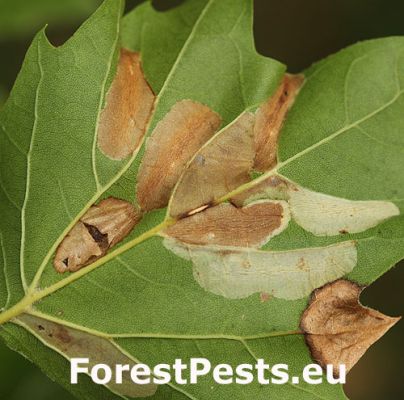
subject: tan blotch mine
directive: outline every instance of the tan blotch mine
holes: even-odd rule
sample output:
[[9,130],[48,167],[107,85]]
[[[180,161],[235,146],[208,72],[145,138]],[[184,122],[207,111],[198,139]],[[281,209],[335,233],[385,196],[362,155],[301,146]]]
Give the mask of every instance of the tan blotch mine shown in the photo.
[[121,52],[116,75],[107,94],[105,107],[102,111],[98,129],[98,146],[103,153],[108,157],[115,160],[120,160],[125,158],[132,154],[139,146],[145,133],[148,121],[152,112],[155,97],[143,74],[139,53],[135,53],[122,48]]
[[302,316],[300,326],[304,333],[313,358],[317,362],[325,368],[326,364],[334,366],[334,375],[338,375],[340,364],[345,364],[347,373],[353,367],[371,345],[386,333],[401,318],[392,318],[372,309],[362,306],[359,301],[359,297],[363,288],[347,280],[338,280],[314,291],[309,305]]
[[255,143],[255,154],[254,169],[260,172],[264,172],[274,167],[277,162],[277,145],[280,132],[287,113],[291,107],[295,99],[304,80],[303,75],[292,75],[286,74],[281,84],[273,96],[263,105],[259,108],[256,114],[256,121],[254,129]]
[[[132,366],[136,364],[130,358],[125,355],[108,339],[97,336],[38,317],[26,314],[23,314],[18,317],[17,322],[27,328],[47,346],[52,348],[68,360],[75,358],[89,358],[88,368],[90,369],[98,364],[107,364],[113,371],[116,364],[128,364]],[[154,395],[157,389],[155,384],[138,385],[133,383],[128,372],[122,372],[122,384],[114,383],[116,378],[112,377],[111,382],[106,385],[113,393],[123,396],[127,396],[135,398],[141,398]]]
[[174,191],[170,204],[170,216],[175,217],[180,217],[197,208],[213,202],[220,197],[250,180],[249,173],[253,165],[254,155],[253,130],[255,117],[250,113],[244,113],[230,125],[219,133],[197,152],[180,179]]
[[210,292],[231,299],[238,299],[245,298],[255,293],[266,293],[270,296],[290,300],[300,299],[310,294],[314,289],[343,276],[353,270],[357,263],[357,252],[355,242],[348,241],[325,247],[310,248],[284,251],[265,251],[248,248],[212,245],[194,245],[167,238],[163,241],[165,247],[181,257],[192,262],[194,277],[201,287]]
[[145,153],[139,170],[137,188],[137,198],[142,210],[147,211],[164,207],[167,205],[173,189],[186,165],[195,153],[200,149],[202,145],[210,139],[219,128],[221,124],[221,119],[219,115],[203,104],[189,100],[182,100],[174,105],[167,114],[157,125],[151,136],[147,139]]
[[62,241],[57,250],[54,260],[54,266],[57,271],[61,273],[68,271],[73,272],[78,270],[106,254],[109,249],[127,236],[140,219],[141,215],[131,203],[122,200],[110,197],[91,207],[76,224]]
[[225,203],[208,209],[204,211],[179,220],[173,225],[164,231],[164,235],[174,238],[186,243],[202,245],[209,245],[214,244],[227,246],[260,247],[274,236],[282,232],[287,226],[290,219],[287,202],[278,201],[260,201],[241,208],[237,208],[231,204]]

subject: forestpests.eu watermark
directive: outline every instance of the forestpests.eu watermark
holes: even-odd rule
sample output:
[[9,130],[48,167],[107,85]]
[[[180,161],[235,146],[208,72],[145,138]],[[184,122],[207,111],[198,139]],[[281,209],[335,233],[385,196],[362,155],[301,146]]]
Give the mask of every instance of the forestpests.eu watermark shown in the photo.
[[234,366],[227,364],[221,364],[213,365],[207,358],[192,358],[185,362],[181,359],[176,359],[173,364],[158,364],[153,367],[140,363],[131,365],[127,364],[119,364],[112,366],[105,364],[93,364],[89,358],[71,358],[71,384],[77,384],[81,373],[89,375],[94,383],[102,385],[107,385],[111,383],[120,384],[129,380],[138,385],[145,385],[152,384],[161,385],[173,382],[179,385],[196,384],[202,379],[212,379],[216,384],[223,385],[235,384],[242,385],[247,385],[255,382],[261,385],[280,385],[289,383],[296,384],[303,382],[314,385],[326,382],[330,384],[344,384],[346,379],[346,370],[343,364],[337,366],[329,365],[324,369],[318,364],[307,364],[300,373],[291,372],[288,365],[282,363],[270,365],[263,359],[258,359],[255,364],[241,364]]

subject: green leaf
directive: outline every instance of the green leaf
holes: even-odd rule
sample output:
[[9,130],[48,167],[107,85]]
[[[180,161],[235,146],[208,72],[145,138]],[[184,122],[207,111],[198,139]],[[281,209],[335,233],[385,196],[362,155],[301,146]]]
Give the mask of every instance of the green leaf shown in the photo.
[[[125,357],[150,364],[172,363],[175,358],[206,357],[213,363],[253,363],[258,358],[265,358],[271,363],[288,363],[291,374],[300,375],[303,367],[311,362],[310,354],[299,329],[300,316],[307,304],[307,297],[292,301],[274,298],[261,303],[258,293],[244,299],[232,300],[203,291],[192,275],[192,262],[180,258],[166,248],[159,233],[172,222],[164,209],[147,213],[126,240],[103,257],[75,273],[61,276],[53,270],[52,259],[55,251],[65,236],[90,207],[101,198],[113,195],[134,202],[137,172],[145,152],[144,145],[127,160],[112,161],[97,149],[97,130],[107,91],[115,73],[119,46],[140,51],[145,74],[157,97],[147,136],[178,101],[188,99],[205,104],[221,116],[224,128],[245,111],[255,111],[278,87],[284,72],[282,64],[255,53],[252,31],[252,0],[191,0],[166,13],[156,12],[148,1],[123,18],[120,32],[122,3],[115,0],[107,0],[67,43],[58,48],[51,47],[43,31],[39,33],[30,48],[14,88],[0,115],[0,212],[1,258],[0,301],[4,310],[0,317],[0,334],[9,346],[24,354],[79,398],[90,399],[128,397],[127,393],[90,384],[89,379],[83,379],[77,387],[69,384],[68,348],[46,336],[41,321],[62,327],[67,333],[80,332],[94,342],[114,347]],[[322,193],[354,200],[383,200],[393,202],[402,210],[404,196],[402,116],[401,110],[404,61],[403,57],[404,39],[390,38],[353,46],[312,67],[282,132],[279,153],[280,162],[275,168],[217,200],[223,202],[237,193],[251,189],[271,175],[280,174],[300,185]],[[349,235],[315,236],[292,221],[286,230],[269,241],[263,248],[269,251],[322,247],[350,240],[356,241],[358,261],[348,277],[362,284],[371,283],[404,256],[403,216],[398,216],[363,232]],[[151,398],[194,399],[266,398],[281,399],[345,399],[341,386],[299,384],[264,386],[215,385],[209,377],[196,385],[181,386],[174,383],[160,387]]]

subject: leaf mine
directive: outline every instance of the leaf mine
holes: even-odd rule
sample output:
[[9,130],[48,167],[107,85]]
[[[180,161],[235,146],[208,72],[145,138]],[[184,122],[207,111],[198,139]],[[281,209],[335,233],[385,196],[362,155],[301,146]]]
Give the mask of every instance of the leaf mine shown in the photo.
[[359,301],[360,292],[364,289],[354,283],[346,280],[338,280],[314,291],[309,304],[302,316],[300,325],[302,329],[314,360],[324,367],[328,364],[334,365],[334,373],[337,377],[340,364],[345,364],[347,372],[353,367],[371,345],[386,333],[386,332],[401,319],[389,317],[375,310],[362,306]]
[[238,299],[245,298],[255,293],[266,293],[270,296],[290,300],[300,299],[310,294],[314,289],[343,276],[353,270],[357,262],[357,253],[355,241],[349,241],[325,247],[310,248],[284,251],[264,251],[248,248],[215,245],[203,246],[188,244],[172,239],[164,239],[165,247],[184,259],[192,261],[194,277],[201,287],[210,292],[231,299]]
[[[27,327],[44,343],[55,350],[67,359],[78,358],[89,358],[88,366],[89,370],[97,364],[104,364],[109,365],[113,371],[116,364],[128,364],[132,366],[136,364],[130,358],[125,355],[108,339],[101,337],[69,327],[35,316],[27,314],[23,314],[18,317],[18,322]],[[114,393],[124,396],[128,396],[136,398],[152,396],[157,391],[157,386],[153,384],[138,385],[133,382],[130,377],[129,372],[123,372],[121,384],[115,383],[115,379],[111,379],[110,383],[105,385]]]
[[182,175],[174,191],[169,207],[171,217],[177,218],[185,215],[190,211],[213,202],[220,197],[250,180],[249,173],[253,166],[254,154],[253,131],[255,116],[250,113],[245,113],[211,140],[198,151]]
[[57,250],[54,260],[54,266],[56,270],[61,273],[68,271],[74,272],[102,257],[113,246],[125,238],[139,221],[142,216],[131,203],[112,197],[103,200],[97,205],[93,205],[76,224],[62,241]]
[[203,104],[189,100],[182,100],[174,105],[166,115],[157,125],[151,136],[147,139],[145,153],[138,173],[137,194],[138,202],[142,210],[148,211],[164,207],[167,205],[173,189],[188,162],[201,146],[210,139],[219,128],[222,120],[219,115]]
[[289,191],[291,211],[294,218],[297,223],[306,230],[318,236],[330,236],[348,233],[359,233],[376,226],[380,223],[392,217],[400,214],[398,207],[391,202],[383,201],[354,201],[335,197],[324,194],[311,191],[301,187],[297,187]]
[[289,203],[292,216],[296,223],[309,232],[318,236],[332,236],[350,233],[359,233],[376,226],[386,220],[400,214],[400,210],[394,203],[386,201],[366,201],[348,200],[312,191],[277,176],[271,176],[256,186],[232,198],[232,203],[241,206],[260,199],[286,199]]
[[281,84],[273,96],[264,104],[259,108],[256,114],[256,120],[254,128],[255,152],[254,169],[260,172],[264,172],[274,167],[277,161],[277,145],[280,132],[287,113],[291,107],[305,78],[301,75],[292,75],[286,74]]
[[120,160],[125,158],[132,154],[139,146],[145,133],[148,121],[152,112],[155,97],[144,76],[141,66],[140,54],[122,49],[120,55],[116,75],[107,94],[105,108],[102,110],[98,130],[98,147],[108,157],[115,160]]
[[231,204],[225,203],[208,209],[204,211],[179,220],[173,225],[164,231],[165,235],[179,240],[185,243],[201,245],[217,245],[251,247],[260,247],[273,237],[283,231],[287,226],[290,219],[288,207],[287,203],[282,201],[259,201],[242,208],[238,208]]

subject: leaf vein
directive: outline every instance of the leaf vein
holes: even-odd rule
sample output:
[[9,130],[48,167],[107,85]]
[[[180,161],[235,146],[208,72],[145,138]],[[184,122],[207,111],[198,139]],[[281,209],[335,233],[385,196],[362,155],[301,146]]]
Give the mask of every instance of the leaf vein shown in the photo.
[[349,82],[350,76],[354,67],[356,63],[367,57],[369,55],[364,55],[362,56],[357,58],[353,60],[352,61],[349,65],[345,76],[344,83],[344,106],[345,120],[345,124],[349,124],[350,120],[349,105],[348,96]]
[[27,156],[27,154],[12,138],[10,134],[4,125],[1,126],[3,134],[13,146],[26,158]]
[[156,99],[155,106],[155,110],[163,93],[167,90],[167,89],[180,63],[184,53],[186,52],[199,27],[200,24],[203,19],[214,1],[215,0],[209,0],[201,12],[194,25],[188,37],[180,51],[174,63],[171,68],[169,73]]
[[31,168],[31,158],[38,124],[39,114],[39,93],[43,80],[44,74],[41,57],[40,43],[37,41],[37,60],[40,77],[35,91],[34,114],[34,120],[31,135],[29,149],[27,155],[26,180],[26,184],[24,200],[21,212],[21,235],[20,258],[20,274],[23,287],[26,293],[28,287],[25,275],[25,247],[26,225],[26,211],[30,190]]
[[71,213],[70,213],[68,205],[66,196],[65,196],[61,181],[58,179],[57,181],[58,185],[62,200],[63,205],[67,216],[68,216],[70,222],[71,221],[75,218],[73,218]]
[[3,263],[3,270],[5,282],[5,284],[7,292],[7,297],[5,305],[4,305],[3,309],[7,308],[9,304],[11,296],[10,289],[10,285],[7,272],[7,265],[6,250],[4,244],[3,236],[1,232],[0,233],[0,246],[2,255]]
[[11,196],[8,192],[2,180],[1,175],[1,170],[0,173],[0,187],[2,190],[5,196],[11,205],[15,208],[20,212],[21,212],[21,207],[13,200]]
[[401,144],[384,142],[370,135],[364,128],[359,125],[354,128],[356,129],[362,134],[368,138],[383,146],[388,147],[400,148],[404,149],[404,145]]
[[[113,50],[110,55],[108,61],[105,76],[101,86],[100,96],[98,106],[98,110],[97,117],[95,125],[92,148],[92,157],[91,155],[93,173],[96,186],[98,192],[102,190],[102,186],[100,182],[98,173],[97,168],[96,153],[97,149],[97,144],[98,128],[101,116],[102,108],[104,101],[106,93],[106,87],[108,80],[109,76],[111,72],[116,47],[119,39],[120,23],[120,18],[117,18],[116,25],[116,36],[112,48]],[[97,48],[92,40],[89,40],[95,49]]]
[[280,169],[317,148],[331,141],[337,137],[353,128],[370,119],[379,113],[383,111],[395,103],[400,97],[404,91],[403,89],[395,94],[393,98],[384,105],[378,108],[360,119],[345,126],[316,143],[297,153],[293,156],[279,163],[275,169],[270,171],[262,176],[268,177],[270,175],[274,174],[275,171]]
[[[300,390],[309,394],[322,400],[330,400],[332,399],[325,398],[319,395],[319,394],[306,389],[299,385],[298,387],[297,385],[290,383],[289,381],[287,382],[289,386],[297,390]],[[254,353],[250,347],[251,346],[248,346],[247,342],[243,340],[241,340],[241,342],[245,348],[248,353],[252,356],[255,361],[258,361],[258,358]]]

